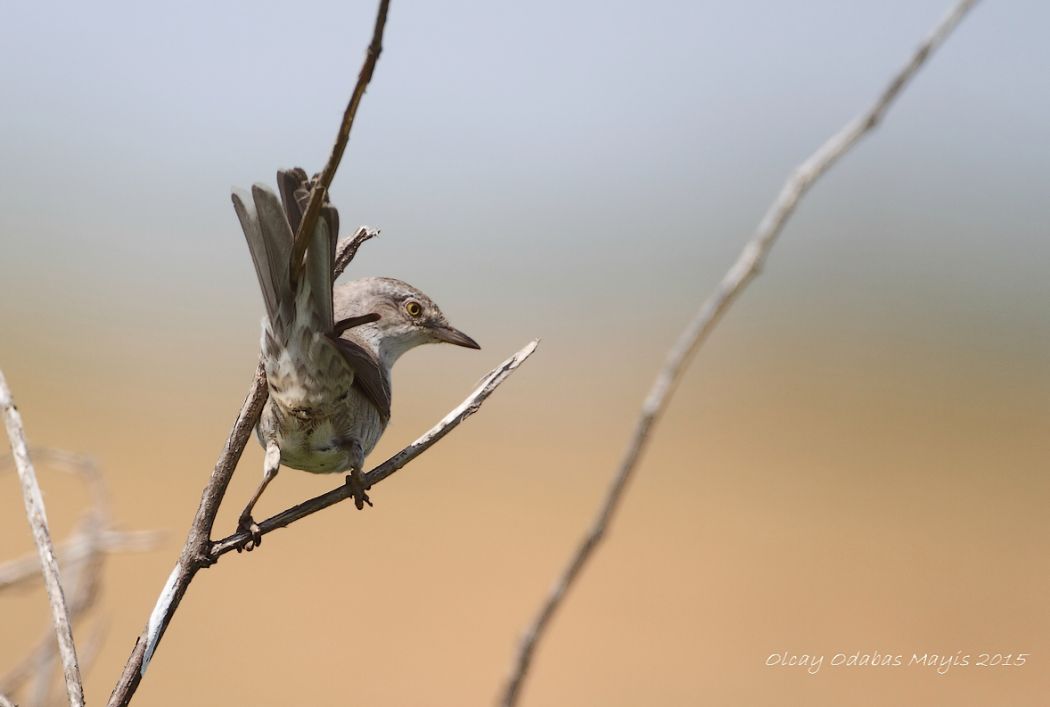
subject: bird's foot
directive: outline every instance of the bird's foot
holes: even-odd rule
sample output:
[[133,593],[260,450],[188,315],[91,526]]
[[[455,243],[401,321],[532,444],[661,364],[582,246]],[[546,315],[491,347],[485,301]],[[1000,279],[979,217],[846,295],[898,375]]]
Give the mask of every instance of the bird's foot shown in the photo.
[[237,528],[238,532],[246,532],[250,534],[250,539],[243,547],[237,549],[238,553],[244,550],[250,552],[257,547],[261,545],[262,537],[260,526],[256,523],[251,515],[242,515],[239,519]]
[[373,505],[366,491],[367,491],[363,483],[363,476],[359,470],[353,470],[346,478],[346,483],[349,487],[357,509],[362,510],[365,504],[371,507]]

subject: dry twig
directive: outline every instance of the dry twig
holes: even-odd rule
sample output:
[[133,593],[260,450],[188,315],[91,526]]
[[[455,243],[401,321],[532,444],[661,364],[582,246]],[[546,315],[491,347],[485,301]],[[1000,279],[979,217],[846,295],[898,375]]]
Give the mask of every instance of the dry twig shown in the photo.
[[[56,553],[60,567],[79,564],[88,560],[97,551],[108,553],[121,552],[139,552],[156,549],[163,534],[157,531],[123,531],[103,528],[93,537],[81,532],[58,545]],[[27,555],[4,563],[0,567],[0,590],[21,588],[41,579],[38,558],[34,555]]]
[[[489,373],[467,397],[462,403],[451,411],[439,422],[415,441],[363,476],[363,482],[366,489],[386,479],[428,449],[480,408],[486,398],[523,362],[533,353],[538,345],[538,340],[534,340]],[[349,484],[342,484],[338,488],[308,500],[259,523],[259,533],[265,534],[287,526],[298,520],[352,497],[353,492]],[[209,555],[215,560],[232,550],[243,548],[252,537],[247,531],[240,531],[213,544]]]
[[[121,680],[110,700],[110,705],[127,705],[147,667],[160,638],[174,614],[179,602],[198,571],[215,563],[222,555],[244,546],[250,539],[250,533],[239,532],[216,542],[208,540],[215,513],[204,514],[199,510],[187,543],[155,606],[145,630],[138,640]],[[486,376],[476,389],[458,406],[423,436],[364,476],[364,484],[369,487],[387,478],[425,451],[477,410],[485,399],[534,351],[539,342],[533,341]],[[279,513],[259,524],[261,534],[266,534],[350,497],[349,485],[341,484],[338,488]],[[200,508],[210,508],[213,501],[217,510],[217,501],[210,482]],[[254,408],[251,394],[235,427],[235,432],[246,423],[245,411]],[[231,463],[224,452],[216,471],[225,463]],[[238,456],[244,445],[241,441]],[[226,476],[223,487],[229,482]],[[227,449],[233,449],[228,441]]]
[[354,258],[360,246],[365,242],[379,236],[379,231],[366,226],[361,226],[358,229],[345,247],[339,249],[337,256],[334,262],[334,271],[337,275],[342,273],[349,264]]
[[[126,532],[114,528],[109,513],[108,493],[102,476],[90,460],[76,454],[48,448],[32,448],[31,455],[40,464],[76,474],[87,486],[91,501],[90,510],[67,540],[60,544],[56,554],[61,572],[71,624],[76,627],[96,603],[101,589],[104,559],[110,553],[120,551],[145,551],[157,547],[162,534],[148,531]],[[52,631],[47,631],[22,661],[0,678],[0,692],[14,694],[32,678],[33,684],[24,705],[28,707],[50,704],[54,685],[52,670],[57,644]],[[0,565],[0,590],[27,588],[41,578],[39,559],[34,555],[28,555]],[[88,672],[101,640],[102,633],[97,626],[87,644],[78,646],[78,656],[82,674]],[[0,471],[14,462],[14,456],[0,458]]]
[[592,526],[577,547],[566,567],[525,633],[499,703],[507,707],[516,705],[537,645],[559,606],[607,531],[649,439],[652,428],[666,407],[685,368],[693,355],[740,292],[759,273],[767,255],[800,200],[814,183],[867,133],[876,127],[900,92],[933,52],[949,35],[977,0],[961,0],[941,21],[893,78],[872,106],[826,142],[792,173],[760,223],[755,233],[716,290],[687,325],[670,351],[645,400],[627,448]]
[[338,168],[349,140],[351,130],[360,102],[371,79],[377,62],[382,51],[382,41],[390,0],[380,0],[371,42],[369,46],[353,92],[344,113],[337,136],[328,160],[323,171],[318,179],[314,181],[307,207],[293,241],[291,275],[293,282],[297,280],[303,264],[303,260],[309,240],[317,221],[327,192]]
[[52,614],[52,618],[60,652],[69,702],[72,707],[82,707],[84,703],[83,687],[74,644],[69,614],[47,522],[43,501],[26,445],[22,423],[3,374],[0,371],[0,412],[3,416],[22,487],[26,512],[38,551]]
[[[267,398],[265,377],[260,362],[249,391],[205,490],[178,561],[168,579],[110,697],[109,707],[122,707],[130,702],[182,598],[199,570],[214,564],[222,554],[244,545],[248,534],[236,534],[215,544],[211,539],[215,517],[230,480]],[[381,51],[389,0],[380,0],[372,40],[354,90],[347,107],[328,163],[313,188],[308,206],[293,243],[292,278],[297,278],[307,240],[304,234],[311,234],[326,192],[340,163],[358,107]],[[489,376],[485,383],[462,405],[427,435],[364,477],[367,485],[375,484],[401,467],[474,412],[481,403],[536,347],[533,342]],[[345,486],[286,511],[260,524],[261,532],[266,533],[343,499]],[[376,235],[374,231],[362,227],[351,241],[341,243],[335,261],[335,278],[347,266],[362,243]]]
[[[137,640],[120,678],[111,695],[109,705],[127,705],[135,692],[155,649],[175,612],[182,597],[198,571],[213,564],[210,552],[212,544],[211,535],[215,518],[235,468],[257,422],[267,397],[265,377],[261,361],[257,367],[251,386],[206,487],[178,561],[159,597],[145,629]],[[340,242],[335,261],[334,278],[339,276],[362,244],[377,235],[376,231],[361,227],[352,239]]]
[[[136,643],[110,698],[109,705],[113,707],[129,703],[143,676],[154,651],[188,587],[199,569],[209,566],[215,561],[210,557],[211,533],[218,509],[245,446],[258,420],[268,395],[261,360],[248,393],[206,487],[178,561],[162,591],[146,626]],[[389,0],[381,0],[373,37],[356,86],[344,115],[333,150],[321,179],[315,186],[293,247],[305,249],[307,239],[299,237],[303,233],[311,233],[322,205],[324,194],[331,182],[346,146],[354,117],[379,55]],[[340,243],[335,259],[334,278],[338,277],[350,263],[361,244],[377,235],[376,231],[362,226],[353,238]],[[303,260],[301,251],[297,260],[293,257],[293,265]]]

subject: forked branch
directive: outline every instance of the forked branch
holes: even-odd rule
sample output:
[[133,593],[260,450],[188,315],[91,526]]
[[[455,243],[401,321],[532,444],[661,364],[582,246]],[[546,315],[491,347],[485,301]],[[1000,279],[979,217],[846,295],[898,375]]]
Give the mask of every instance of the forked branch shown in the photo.
[[[451,411],[439,422],[415,441],[363,476],[365,488],[370,488],[389,477],[432,446],[476,411],[495,389],[523,362],[533,353],[538,345],[538,340],[534,340],[490,372],[467,397],[462,403]],[[259,523],[259,533],[265,534],[287,526],[307,516],[352,497],[352,490],[346,483],[337,488],[299,504]],[[251,538],[251,534],[244,530],[214,543],[209,554],[215,560],[229,551],[243,548]]]
[[[213,564],[232,549],[244,547],[249,539],[248,534],[236,534],[216,543],[210,540],[215,518],[237,464],[267,399],[266,379],[260,362],[248,393],[206,487],[182,551],[125,666],[120,679],[109,698],[109,707],[122,707],[128,704],[140,684],[152,657],[197,571]],[[381,0],[373,36],[353,94],[343,116],[329,162],[314,185],[308,206],[293,243],[292,277],[297,278],[308,239],[303,234],[312,233],[325,193],[331,184],[345,148],[364,89],[370,81],[381,50],[388,0]],[[478,409],[483,400],[535,350],[534,341],[487,377],[476,391],[428,433],[364,477],[365,485],[373,485],[395,472],[428,448]],[[260,533],[269,533],[348,497],[348,487],[342,486],[334,491],[300,504],[261,523]],[[335,259],[335,278],[351,262],[360,245],[376,235],[376,231],[362,227],[351,240],[340,244]]]
[[693,355],[737,296],[759,272],[772,246],[799,202],[813,184],[866,134],[876,127],[899,94],[933,52],[949,35],[977,0],[961,0],[942,20],[897,73],[871,107],[833,136],[791,174],[750,240],[711,296],[687,325],[670,351],[645,400],[626,450],[592,526],[580,542],[567,565],[525,633],[499,702],[507,707],[517,704],[537,646],[556,611],[605,535],[648,442],[653,427],[668,404],[676,385]]
[[[127,705],[136,691],[155,650],[187,589],[198,571],[214,562],[210,554],[212,544],[211,534],[217,512],[244,448],[258,420],[267,397],[265,377],[260,361],[248,393],[206,487],[178,561],[163,589],[145,628],[138,638],[121,676],[110,697],[110,707]],[[298,278],[308,239],[305,235],[313,232],[324,198],[342,159],[357,110],[381,52],[389,0],[380,0],[372,38],[355,87],[343,116],[328,162],[312,190],[306,211],[294,238],[291,277]],[[362,227],[351,240],[341,243],[336,256],[334,277],[338,277],[350,262],[361,244],[376,235],[375,231]]]
[[[154,608],[146,627],[138,638],[121,676],[111,695],[109,705],[127,705],[135,692],[156,647],[175,612],[182,597],[199,569],[209,566],[213,561],[210,557],[211,535],[216,515],[233,473],[255,426],[267,397],[265,377],[260,363],[257,367],[248,394],[236,419],[207,485],[178,561]],[[376,230],[361,227],[352,239],[340,242],[336,255],[335,278],[340,275],[363,243],[377,235]]]

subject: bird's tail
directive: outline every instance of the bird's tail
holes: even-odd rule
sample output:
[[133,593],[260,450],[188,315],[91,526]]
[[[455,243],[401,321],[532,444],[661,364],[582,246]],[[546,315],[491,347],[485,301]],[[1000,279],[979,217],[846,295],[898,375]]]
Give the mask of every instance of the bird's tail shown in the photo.
[[250,195],[235,188],[232,199],[250,250],[264,300],[271,334],[279,346],[287,346],[291,338],[310,333],[331,333],[334,327],[332,291],[333,285],[333,267],[339,224],[338,211],[326,200],[309,241],[301,274],[296,282],[292,281],[292,244],[308,202],[312,183],[301,168],[280,171],[277,176],[281,199],[265,185],[255,184]]

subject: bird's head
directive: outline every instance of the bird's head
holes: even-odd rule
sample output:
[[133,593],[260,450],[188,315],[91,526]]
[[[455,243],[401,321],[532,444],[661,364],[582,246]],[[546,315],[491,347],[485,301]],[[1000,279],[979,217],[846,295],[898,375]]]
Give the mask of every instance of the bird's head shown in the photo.
[[480,346],[474,339],[452,326],[436,304],[423,292],[403,281],[385,277],[370,277],[352,281],[334,288],[335,318],[337,322],[343,319],[373,313],[380,315],[378,320],[351,329],[354,337],[369,345],[383,363],[389,368],[400,355],[417,346],[429,343],[448,343],[479,350]]

